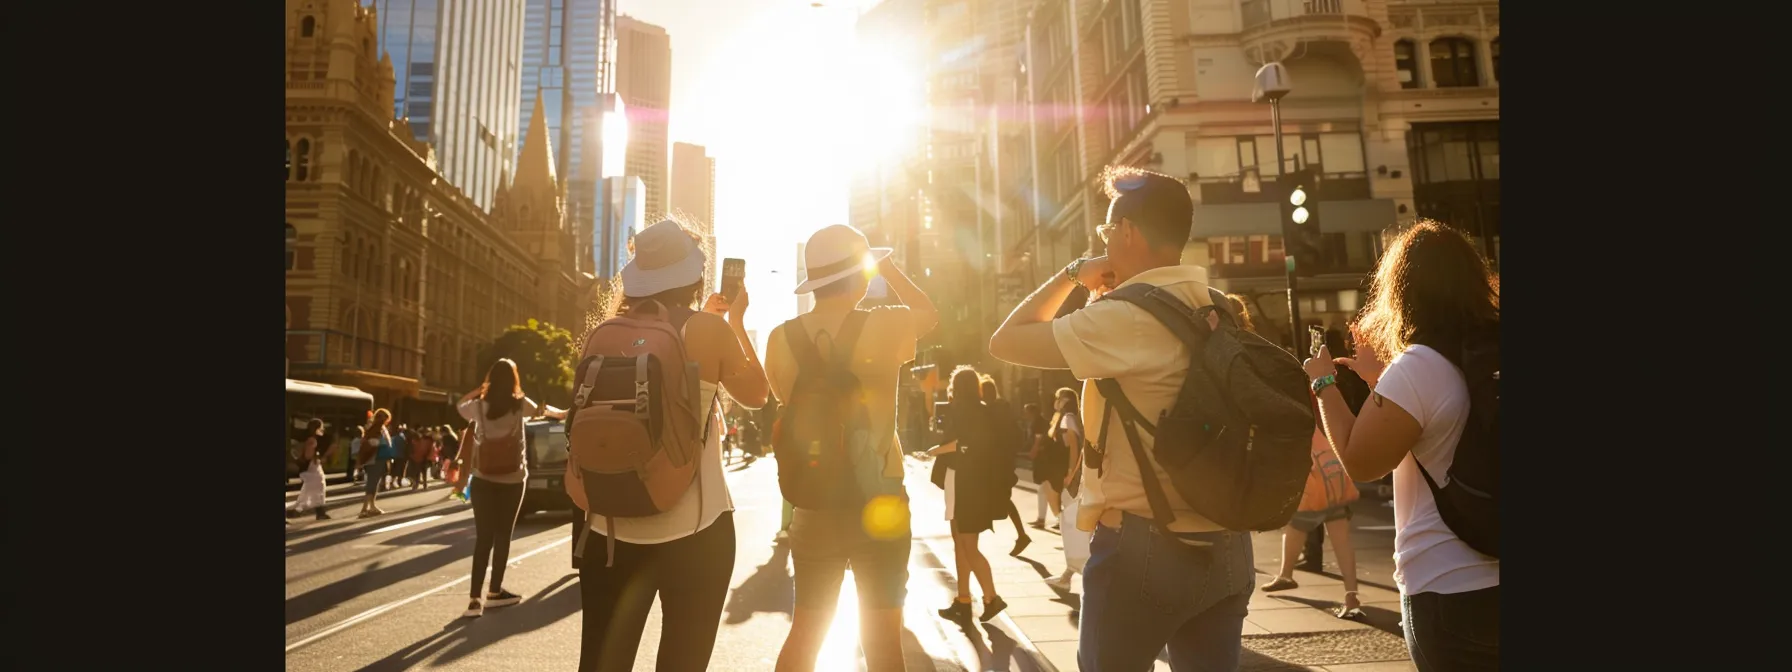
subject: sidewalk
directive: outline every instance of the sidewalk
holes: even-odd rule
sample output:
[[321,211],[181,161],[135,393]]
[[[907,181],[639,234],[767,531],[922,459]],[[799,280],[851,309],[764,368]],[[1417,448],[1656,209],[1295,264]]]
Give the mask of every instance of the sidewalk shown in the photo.
[[[1369,619],[1361,623],[1335,618],[1330,612],[1343,599],[1341,582],[1337,577],[1297,570],[1294,577],[1301,587],[1271,594],[1254,590],[1244,628],[1241,672],[1316,670],[1324,672],[1405,672],[1413,670],[1400,629],[1400,600],[1389,579],[1386,588],[1359,581],[1359,595]],[[983,546],[1004,599],[1010,603],[1006,613],[1036,652],[1041,669],[1076,670],[1077,626],[1083,577],[1077,576],[1070,591],[1057,591],[1043,582],[1066,569],[1061,535],[1054,530],[1027,528],[1033,543],[1017,558],[1005,554],[1016,538],[1012,524],[998,520],[992,536]],[[928,503],[914,506],[913,520],[942,516],[943,497],[928,480],[930,462],[911,457],[908,461],[910,487],[931,493]],[[1259,585],[1275,572],[1280,558],[1280,533],[1257,533],[1252,535]],[[1031,521],[1037,509],[1035,488],[1028,468],[1017,469],[1021,480],[1012,497],[1024,520]],[[1368,553],[1389,553],[1389,548],[1366,549],[1355,539],[1359,560]],[[1166,654],[1160,656],[1156,669],[1169,670]],[[1381,502],[1365,500],[1364,507],[1379,507]]]

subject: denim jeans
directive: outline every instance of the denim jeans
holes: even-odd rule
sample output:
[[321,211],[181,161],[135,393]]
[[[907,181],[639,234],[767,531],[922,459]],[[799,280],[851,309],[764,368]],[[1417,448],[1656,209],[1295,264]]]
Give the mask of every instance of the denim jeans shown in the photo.
[[1403,627],[1412,660],[1419,672],[1456,671],[1498,671],[1499,667],[1499,587],[1494,587],[1462,593],[1446,594],[1427,592],[1403,596]]
[[1159,653],[1168,645],[1172,670],[1179,672],[1232,672],[1239,666],[1242,626],[1253,587],[1252,544],[1248,533],[1224,531],[1185,536],[1208,545],[1192,546],[1173,539],[1152,520],[1127,513],[1119,530],[1099,525],[1091,540],[1091,556],[1086,566],[1081,616],[1078,661],[1080,669],[1119,672],[1151,670]]

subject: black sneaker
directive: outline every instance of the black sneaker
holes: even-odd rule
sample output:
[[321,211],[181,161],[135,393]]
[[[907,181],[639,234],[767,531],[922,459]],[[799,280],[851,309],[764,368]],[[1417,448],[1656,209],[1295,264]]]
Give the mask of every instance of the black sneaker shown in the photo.
[[483,616],[483,606],[481,600],[477,598],[471,598],[467,611],[463,613],[463,618],[477,618]]
[[985,622],[989,621],[1008,606],[999,596],[985,603],[984,608],[979,620]]
[[496,592],[488,592],[485,599],[486,606],[491,607],[500,607],[513,605],[519,603],[523,598],[506,590],[501,589]]
[[955,601],[947,608],[938,610],[938,614],[944,619],[955,622],[961,622],[970,620],[971,616],[971,604],[967,602],[961,602]]

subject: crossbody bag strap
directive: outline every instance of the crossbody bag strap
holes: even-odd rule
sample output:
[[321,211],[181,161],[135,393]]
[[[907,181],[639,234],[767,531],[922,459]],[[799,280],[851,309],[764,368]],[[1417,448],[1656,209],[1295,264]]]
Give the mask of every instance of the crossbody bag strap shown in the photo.
[[[1167,496],[1143,448],[1138,429],[1140,422],[1150,426],[1126,398],[1117,381],[1110,379],[1098,379],[1095,384],[1110,407],[1121,415],[1122,426],[1127,436],[1154,518],[1158,523],[1167,527],[1174,519]],[[1107,421],[1104,416],[1104,426]],[[1104,441],[1106,432],[1104,427]]]

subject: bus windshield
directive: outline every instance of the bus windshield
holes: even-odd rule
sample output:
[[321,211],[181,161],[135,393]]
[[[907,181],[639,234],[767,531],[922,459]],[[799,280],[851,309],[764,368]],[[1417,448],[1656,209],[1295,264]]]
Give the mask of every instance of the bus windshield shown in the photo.
[[[297,461],[304,439],[304,430],[311,419],[316,418],[324,420],[326,432],[341,442],[343,429],[364,425],[373,409],[373,396],[357,388],[286,379],[287,436],[286,445],[288,478],[295,478],[302,466]],[[352,463],[351,449],[345,444],[336,447],[335,457],[323,464],[326,474],[347,473]]]

